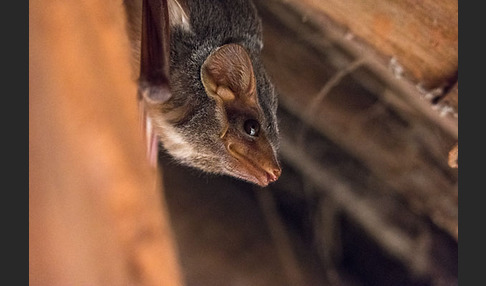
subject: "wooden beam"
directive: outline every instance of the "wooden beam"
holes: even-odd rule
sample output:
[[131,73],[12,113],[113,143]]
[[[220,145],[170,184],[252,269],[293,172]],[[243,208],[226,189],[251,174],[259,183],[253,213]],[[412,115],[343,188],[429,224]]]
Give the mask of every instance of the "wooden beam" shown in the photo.
[[47,1],[31,0],[29,4],[29,194],[29,280],[31,285],[182,285],[180,272],[164,199],[158,170],[150,166],[145,153],[144,135],[140,126],[137,104],[137,87],[131,76],[129,43],[126,32],[123,6],[117,1]]
[[416,83],[422,83],[427,89],[454,83],[458,68],[458,0],[439,1],[433,0],[426,0],[418,2],[414,0],[393,1],[385,0],[353,0],[349,1],[331,0],[322,1],[314,0],[287,0],[280,2],[285,2],[302,12],[305,17],[321,18],[328,18],[339,25],[343,31],[357,40],[368,45],[379,54],[389,59],[393,58],[404,68],[405,74]]
[[[310,152],[322,153],[341,158],[339,154],[331,154],[320,149],[324,142],[317,140],[309,142],[309,131],[320,133],[323,138],[338,146],[347,157],[351,157],[360,164],[363,172],[368,173],[385,191],[406,201],[411,211],[419,215],[427,217],[457,240],[458,235],[457,188],[457,171],[448,165],[448,153],[458,140],[457,119],[442,116],[431,107],[430,102],[420,97],[419,91],[411,84],[394,75],[372,52],[363,49],[353,41],[337,36],[337,32],[310,15],[303,21],[303,13],[288,2],[271,0],[256,2],[263,19],[264,37],[263,61],[280,95],[280,107],[294,118],[287,120],[281,117],[282,140],[296,148],[301,147]],[[359,176],[337,163],[331,167],[346,178],[357,178],[356,184],[366,186],[370,181],[359,181]],[[328,164],[325,156],[315,154],[311,157],[324,166]],[[370,185],[366,192],[377,193],[376,188]],[[315,150],[306,146],[311,145],[316,146]]]

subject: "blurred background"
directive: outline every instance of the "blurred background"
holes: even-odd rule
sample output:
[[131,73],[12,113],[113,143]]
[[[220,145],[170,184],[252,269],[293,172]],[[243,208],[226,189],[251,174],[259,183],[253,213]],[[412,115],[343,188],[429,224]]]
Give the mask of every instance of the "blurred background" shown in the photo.
[[122,7],[118,2],[75,1],[51,2],[31,0],[29,19],[29,279],[31,285],[313,285],[458,285],[458,0],[393,1],[381,0],[358,1],[254,0],[262,19],[264,34],[263,61],[279,94],[278,116],[281,135],[280,156],[283,172],[279,180],[263,189],[229,177],[209,175],[178,165],[162,150],[158,169],[151,168],[145,160],[143,137],[139,133],[135,84],[130,73],[129,52]]

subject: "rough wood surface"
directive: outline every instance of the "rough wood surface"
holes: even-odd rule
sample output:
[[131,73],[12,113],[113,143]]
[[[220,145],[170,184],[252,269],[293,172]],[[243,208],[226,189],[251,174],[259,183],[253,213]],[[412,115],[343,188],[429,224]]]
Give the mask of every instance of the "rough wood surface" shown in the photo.
[[[338,285],[346,285],[346,277],[339,267],[353,271],[373,285],[422,285],[420,281],[430,281],[430,285],[457,285],[458,195],[458,173],[453,161],[458,135],[458,116],[445,116],[439,105],[445,94],[420,90],[416,83],[405,79],[399,61],[385,62],[379,49],[370,49],[330,20],[312,9],[301,9],[307,1],[260,0],[256,3],[263,20],[264,40],[263,61],[280,95],[279,118],[282,142],[280,152],[284,168],[282,176],[271,188],[277,199],[288,202],[289,209],[300,200],[304,202],[302,225],[306,226],[309,217],[313,217],[313,223],[305,229],[312,233],[316,251],[325,263],[327,279]],[[384,253],[406,269],[410,282],[395,280],[399,275],[388,276],[387,261],[373,262],[378,253]],[[378,247],[367,251],[367,239]],[[291,220],[295,219],[296,213],[291,213]]]
[[143,132],[140,127],[136,96],[136,85],[130,76],[129,47],[125,29],[123,7],[119,1],[43,1],[31,0],[29,4],[29,124],[29,280],[32,285],[182,285],[171,230],[160,188],[160,178],[156,169],[151,167],[146,158]]
[[457,118],[458,116],[459,107],[458,94],[458,83],[456,82],[446,94],[438,100],[437,104],[443,108],[447,108],[443,112],[447,114],[451,114],[453,116]]
[[285,1],[312,17],[325,16],[340,24],[350,33],[370,45],[381,54],[389,58],[395,58],[404,68],[406,73],[417,83],[421,83],[430,88],[454,83],[457,78],[458,62],[458,0],[439,1],[433,0],[418,1],[414,0],[397,1],[383,0],[368,0],[364,1],[356,0],[349,1],[329,0],[303,0],[295,1]]
[[[258,1],[258,6],[264,20],[264,61],[280,93],[281,107],[302,123],[292,126],[291,119],[282,124],[282,133],[295,137],[283,138],[296,148],[300,146],[311,152],[324,152],[320,155],[311,155],[322,164],[328,164],[328,157],[334,154],[320,148],[318,141],[310,149],[308,131],[314,130],[338,146],[345,152],[363,165],[363,171],[370,173],[380,187],[369,185],[367,181],[354,181],[362,187],[371,188],[366,192],[375,193],[380,189],[403,198],[413,212],[428,217],[457,240],[457,171],[448,166],[448,153],[457,141],[457,119],[442,117],[432,109],[427,101],[421,99],[418,90],[393,76],[392,72],[364,50],[360,52],[351,41],[332,36],[333,32],[310,16],[303,23],[301,11],[281,1]],[[333,166],[340,175],[356,179],[356,174],[337,163]]]

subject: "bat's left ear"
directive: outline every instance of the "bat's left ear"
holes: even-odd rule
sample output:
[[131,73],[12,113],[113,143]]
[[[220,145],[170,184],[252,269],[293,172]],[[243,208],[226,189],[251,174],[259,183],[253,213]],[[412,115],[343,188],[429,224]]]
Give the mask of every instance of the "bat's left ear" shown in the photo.
[[227,44],[220,47],[208,56],[201,68],[201,79],[206,91],[208,95],[216,100],[225,104],[231,102],[238,102],[252,106],[256,106],[257,102],[256,83],[252,65],[250,58],[246,50],[241,46],[237,44]]

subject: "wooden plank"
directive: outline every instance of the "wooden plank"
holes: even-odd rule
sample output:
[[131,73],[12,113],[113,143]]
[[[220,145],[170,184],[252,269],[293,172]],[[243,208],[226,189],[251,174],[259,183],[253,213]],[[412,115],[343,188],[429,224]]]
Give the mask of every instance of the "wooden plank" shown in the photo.
[[[428,101],[421,99],[417,88],[406,88],[403,81],[392,76],[392,71],[386,70],[365,53],[359,53],[351,47],[352,42],[336,40],[309,19],[302,22],[298,11],[279,1],[259,1],[258,6],[263,17],[264,43],[263,60],[280,94],[281,108],[292,114],[303,125],[291,126],[281,125],[283,140],[288,140],[288,135],[295,136],[291,143],[296,148],[307,144],[305,129],[316,131],[339,147],[363,166],[386,192],[403,198],[414,213],[428,217],[457,240],[457,171],[448,166],[448,152],[457,141],[457,119],[442,117],[432,109]],[[343,168],[341,173],[348,178],[357,176]],[[316,160],[325,165],[328,158],[315,155]],[[376,187],[371,186],[365,192],[377,193]],[[356,181],[358,185],[366,186],[367,182]],[[308,152],[314,152],[312,148],[305,147]],[[285,120],[288,125],[293,120]],[[342,167],[337,164],[334,169]]]
[[437,104],[442,105],[449,108],[450,109],[445,112],[452,113],[456,118],[458,115],[459,108],[458,93],[458,82],[456,82],[452,87],[444,96],[440,98]]
[[31,0],[29,4],[29,241],[29,280],[31,285],[181,285],[180,273],[165,204],[160,189],[160,178],[156,169],[151,167],[146,158],[144,136],[140,126],[136,95],[136,83],[130,78],[129,45],[125,30],[123,6],[118,1],[45,1]]
[[282,1],[300,11],[304,16],[303,21],[306,17],[321,18],[329,18],[334,22],[339,24],[345,31],[359,40],[368,44],[376,51],[388,59],[394,58],[398,64],[404,68],[404,75],[427,88],[432,88],[444,85],[452,84],[455,80],[458,68],[458,0],[439,1],[431,0],[418,1],[414,0],[368,0],[364,1],[358,0],[345,1],[335,0],[287,0]]

